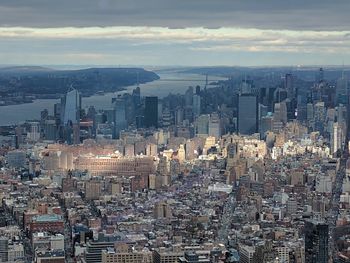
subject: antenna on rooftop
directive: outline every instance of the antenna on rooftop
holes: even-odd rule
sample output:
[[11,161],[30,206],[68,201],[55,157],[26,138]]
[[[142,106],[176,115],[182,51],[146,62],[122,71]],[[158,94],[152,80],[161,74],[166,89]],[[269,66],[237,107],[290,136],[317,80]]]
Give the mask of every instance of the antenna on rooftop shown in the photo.
[[139,72],[137,71],[136,75],[137,73],[137,87],[139,87]]

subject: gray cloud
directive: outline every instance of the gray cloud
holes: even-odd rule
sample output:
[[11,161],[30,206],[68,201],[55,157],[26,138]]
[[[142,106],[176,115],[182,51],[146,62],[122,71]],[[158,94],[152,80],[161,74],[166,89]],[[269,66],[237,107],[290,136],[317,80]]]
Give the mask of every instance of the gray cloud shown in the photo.
[[127,0],[62,0],[58,1],[38,0],[2,0],[0,4],[0,27],[18,26],[25,27],[62,27],[69,26],[78,27],[101,26],[158,26],[174,28],[195,27],[206,27],[210,28],[227,27],[235,27],[269,29],[314,30],[329,30],[340,31],[349,29],[350,21],[350,5],[348,0],[297,0],[291,1],[285,0]]

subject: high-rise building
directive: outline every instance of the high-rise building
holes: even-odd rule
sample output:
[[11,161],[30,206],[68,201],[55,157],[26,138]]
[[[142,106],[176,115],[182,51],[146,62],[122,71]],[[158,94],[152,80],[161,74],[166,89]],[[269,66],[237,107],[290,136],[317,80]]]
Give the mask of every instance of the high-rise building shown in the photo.
[[316,82],[320,82],[324,80],[324,72],[323,68],[320,68],[316,75]]
[[30,130],[27,134],[28,141],[29,140],[34,142],[39,140],[40,138],[40,126],[39,122],[32,122],[28,123],[30,124]]
[[240,246],[239,252],[240,254],[240,262],[245,263],[251,263],[253,262],[253,258],[255,253],[255,248],[250,246]]
[[343,75],[340,79],[337,80],[336,87],[336,95],[335,93],[336,104],[348,104],[348,81],[344,74]]
[[300,95],[298,95],[297,98],[297,119],[302,122],[306,121],[307,120],[308,106],[307,101],[307,97]]
[[196,134],[200,136],[206,135],[206,137],[209,133],[209,120],[210,116],[208,115],[201,115],[196,119],[195,124],[196,130]]
[[221,121],[219,115],[216,113],[214,113],[210,115],[209,124],[209,136],[212,136],[218,139],[221,137]]
[[46,119],[44,125],[44,136],[45,140],[50,140],[55,141],[57,137],[57,130],[56,121],[53,119]]
[[196,95],[200,95],[201,89],[199,85],[197,85],[195,89],[195,93]]
[[163,108],[163,104],[161,100],[158,100],[158,107],[157,105],[158,113],[158,124],[160,125],[162,124],[164,112],[168,109],[167,107]]
[[8,238],[6,237],[0,237],[0,261],[3,262],[7,262],[8,260]]
[[284,100],[283,102],[277,103],[275,103],[274,114],[274,121],[277,122],[281,122],[285,124],[287,121],[287,108],[286,103]]
[[170,218],[172,217],[172,213],[170,205],[167,202],[163,201],[159,201],[161,202],[156,203],[154,207],[154,217],[157,219]]
[[192,107],[193,99],[193,92],[194,90],[192,86],[190,86],[187,90],[185,94],[185,106],[188,107]]
[[71,88],[67,93],[61,100],[61,124],[64,130],[64,140],[69,144],[80,144],[80,123],[81,101],[81,95],[77,89]]
[[292,98],[295,97],[295,92],[293,82],[293,75],[291,74],[286,74],[285,77],[285,90],[286,88],[288,98]]
[[101,184],[99,181],[95,181],[94,180],[90,181],[87,181],[85,184],[85,198],[88,200],[92,200],[97,199],[100,197],[101,191]]
[[331,152],[332,154],[336,154],[339,149],[340,151],[342,144],[342,131],[340,126],[337,121],[333,123],[333,128],[331,132]]
[[323,102],[317,102],[314,106],[314,112],[313,110],[314,118],[314,129],[323,133],[324,129],[325,115],[326,112],[325,107],[325,103]]
[[23,151],[17,150],[13,150],[15,151],[10,151],[8,152],[6,157],[9,167],[14,168],[20,168],[25,167],[26,163],[26,153]]
[[193,113],[195,118],[199,116],[201,112],[201,99],[200,95],[195,94],[193,97]]
[[158,97],[154,96],[150,96],[145,98],[145,112],[144,116],[145,120],[145,126],[148,127],[153,127],[157,128],[158,126]]
[[248,94],[243,94],[238,97],[238,133],[244,135],[250,135],[255,133],[258,132],[258,101],[256,96]]
[[63,117],[62,120],[64,125],[66,125],[70,122],[73,124],[79,124],[80,120],[81,99],[81,96],[78,90],[71,88],[67,93],[64,98],[63,97],[61,102],[62,106],[62,113]]
[[265,139],[267,131],[268,132],[273,130],[273,124],[274,124],[272,115],[270,112],[270,114],[261,118],[259,129],[261,139]]
[[126,109],[125,101],[123,98],[119,97],[113,100],[114,112],[114,126],[115,138],[119,138],[119,132],[127,128],[126,114],[125,107]]
[[304,230],[305,234],[305,262],[312,263],[328,263],[328,243],[329,233],[328,229],[329,229],[328,225],[325,223],[313,220],[309,220],[305,222],[305,226]]

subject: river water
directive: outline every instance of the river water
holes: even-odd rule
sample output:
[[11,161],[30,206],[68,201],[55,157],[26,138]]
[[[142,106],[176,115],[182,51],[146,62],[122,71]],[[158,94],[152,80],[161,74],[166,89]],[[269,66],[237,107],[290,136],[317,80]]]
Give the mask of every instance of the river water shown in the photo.
[[[155,81],[140,85],[141,96],[157,96],[160,98],[166,97],[169,93],[176,94],[184,94],[189,86],[195,86],[199,85],[203,88],[205,84],[205,76],[202,75],[178,73],[158,73],[160,79]],[[48,109],[49,113],[53,114],[53,108],[55,103],[60,101],[57,99],[39,99],[31,103],[16,105],[4,106],[0,106],[0,126],[13,125],[22,123],[28,120],[40,119],[40,112],[45,109]],[[126,87],[125,91],[113,93],[106,93],[103,95],[94,95],[90,97],[86,97],[82,98],[82,107],[86,108],[93,105],[97,110],[102,109],[106,109],[111,107],[111,98],[119,94],[126,92],[132,92],[136,85],[132,86]],[[222,79],[223,78],[212,76],[208,76],[209,82]]]

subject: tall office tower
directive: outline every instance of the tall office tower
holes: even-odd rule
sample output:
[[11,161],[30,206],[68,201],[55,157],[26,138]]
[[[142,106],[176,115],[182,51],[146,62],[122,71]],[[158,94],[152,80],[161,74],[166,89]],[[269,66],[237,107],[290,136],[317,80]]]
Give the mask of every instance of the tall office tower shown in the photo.
[[126,109],[125,101],[120,95],[119,97],[113,100],[114,112],[114,137],[118,139],[119,137],[120,131],[125,130],[127,127],[126,114],[125,107]]
[[40,123],[42,129],[44,126],[45,121],[48,119],[49,114],[47,109],[43,109],[45,110],[41,111],[41,116]]
[[201,89],[199,85],[197,85],[195,91],[195,93],[196,95],[200,95]]
[[325,103],[323,102],[317,102],[314,106],[314,127],[315,131],[320,131],[321,133],[322,134],[324,130],[325,114],[326,113],[325,108]]
[[218,139],[221,137],[221,121],[219,115],[216,113],[214,113],[210,115],[209,124],[209,136],[212,136]]
[[274,92],[273,97],[273,102],[277,103],[280,102],[281,102],[287,99],[287,94],[286,90],[285,90],[281,88],[277,88]]
[[0,261],[3,262],[7,262],[8,260],[8,251],[9,253],[8,244],[8,238],[6,237],[0,237]]
[[199,116],[201,113],[201,99],[200,95],[195,94],[193,97],[193,114],[195,118]]
[[180,144],[177,155],[178,159],[180,163],[181,164],[185,162],[186,158],[186,151],[183,144]]
[[193,88],[191,85],[187,90],[185,94],[185,106],[188,107],[192,107],[193,101]]
[[323,81],[324,79],[324,72],[323,68],[320,68],[318,72],[316,74],[316,82],[318,82],[318,83]]
[[54,116],[56,120],[60,120],[61,114],[61,105],[62,107],[61,103],[55,103],[54,106]]
[[81,95],[77,89],[71,88],[67,93],[61,100],[61,124],[64,130],[64,137],[65,141],[69,144],[80,144],[80,123],[81,101]]
[[343,136],[341,127],[340,126],[338,123],[339,122],[334,122],[333,125],[331,135],[331,152],[332,154],[336,154],[339,149],[340,151],[342,144],[342,136]]
[[297,118],[298,120],[303,122],[307,120],[307,98],[304,96],[298,95],[297,98]]
[[260,119],[268,114],[268,107],[264,105],[259,103],[258,105],[259,113],[258,115],[259,119]]
[[243,94],[238,97],[238,133],[244,135],[250,135],[255,133],[258,132],[258,104],[257,97],[253,95],[247,94]]
[[184,113],[183,108],[178,108],[176,111],[175,120],[175,124],[178,125],[182,125],[183,123],[184,117]]
[[161,125],[162,125],[163,116],[163,112],[167,109],[163,109],[163,104],[161,100],[158,100],[158,104],[157,108],[158,114],[158,124]]
[[158,128],[158,97],[154,96],[150,96],[145,98],[145,112],[144,117],[145,125],[147,128],[152,127]]
[[30,130],[27,134],[27,138],[31,141],[35,141],[34,142],[39,140],[40,138],[40,126],[39,122],[32,122],[28,123],[30,124]]
[[240,93],[243,94],[253,94],[254,84],[253,86],[253,81],[251,80],[244,79],[246,80],[242,80],[240,89]]
[[45,140],[47,140],[56,141],[57,137],[57,128],[56,123],[54,119],[47,119],[44,124],[44,136]]
[[136,87],[132,92],[131,99],[132,101],[133,115],[130,121],[133,123],[135,122],[136,126],[138,127],[142,127],[143,123],[143,114],[141,104],[141,96],[140,87]]
[[209,115],[201,115],[196,119],[195,124],[196,130],[196,134],[199,136],[207,136],[209,133]]
[[325,223],[312,220],[305,221],[304,233],[305,231],[305,262],[312,263],[328,263],[328,238],[329,234],[328,229],[328,225]]
[[295,93],[294,85],[293,80],[293,75],[291,74],[286,74],[285,76],[285,80],[284,84],[285,90],[286,88],[288,98],[292,99],[293,98],[294,98],[296,94]]
[[348,103],[348,81],[345,75],[343,74],[341,78],[337,80],[336,87],[336,98],[335,96],[336,101],[336,105],[341,104],[347,105]]
[[272,114],[270,114],[261,118],[260,123],[259,129],[260,137],[261,139],[265,139],[266,135],[268,131],[272,131],[273,129],[273,119]]
[[132,94],[133,101],[135,105],[135,107],[139,106],[141,103],[141,96],[140,87],[136,87],[133,91]]
[[347,118],[347,109],[345,105],[340,105],[337,107],[336,116],[338,123],[345,123]]
[[99,198],[101,194],[101,182],[99,181],[91,180],[85,182],[85,198],[88,200],[94,200]]
[[167,108],[166,107],[163,111],[161,117],[162,115],[161,123],[162,121],[162,126],[164,127],[168,127],[172,125],[173,123],[173,116],[169,109]]
[[285,101],[279,103],[275,103],[274,114],[274,121],[276,121],[281,122],[285,124],[287,121],[287,106]]
[[312,127],[312,124],[314,120],[314,107],[312,103],[307,103],[306,107],[307,115],[306,113],[308,125],[310,127]]

